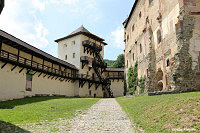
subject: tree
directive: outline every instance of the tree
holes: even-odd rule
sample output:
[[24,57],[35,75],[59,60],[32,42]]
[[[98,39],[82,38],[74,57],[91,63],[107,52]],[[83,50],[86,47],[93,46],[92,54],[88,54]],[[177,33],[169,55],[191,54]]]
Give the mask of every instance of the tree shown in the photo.
[[117,58],[117,59],[112,66],[112,68],[124,68],[125,61],[124,60],[124,54],[120,54]]

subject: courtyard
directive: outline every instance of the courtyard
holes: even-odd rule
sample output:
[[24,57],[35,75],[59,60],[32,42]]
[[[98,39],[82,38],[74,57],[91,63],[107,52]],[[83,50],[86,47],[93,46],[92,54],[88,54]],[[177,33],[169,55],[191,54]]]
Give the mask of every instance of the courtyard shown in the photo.
[[104,99],[96,98],[76,98],[54,97],[36,97],[10,101],[0,102],[0,132],[58,132],[81,133],[105,132],[110,133],[116,133],[121,132],[125,133],[142,132],[175,132],[179,131],[184,132],[200,132],[199,122],[200,123],[200,92],[195,92],[193,93],[189,93],[155,96],[151,97],[145,96],[128,98],[124,97]]

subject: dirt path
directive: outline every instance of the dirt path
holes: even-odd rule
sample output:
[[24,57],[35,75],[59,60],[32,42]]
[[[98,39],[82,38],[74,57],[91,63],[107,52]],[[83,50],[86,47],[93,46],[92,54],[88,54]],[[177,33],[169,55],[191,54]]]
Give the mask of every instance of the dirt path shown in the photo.
[[71,133],[134,133],[134,131],[132,127],[131,128],[131,123],[129,119],[127,117],[125,113],[125,112],[122,111],[122,109],[115,99],[101,99],[98,103],[92,106],[86,113],[81,115],[82,116],[77,117],[71,125],[71,128],[66,132]]

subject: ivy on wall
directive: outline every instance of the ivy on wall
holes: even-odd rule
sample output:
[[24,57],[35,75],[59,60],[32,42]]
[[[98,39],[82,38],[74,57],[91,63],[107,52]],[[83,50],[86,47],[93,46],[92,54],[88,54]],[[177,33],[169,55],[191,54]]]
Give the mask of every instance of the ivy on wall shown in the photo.
[[139,87],[139,94],[145,93],[144,92],[145,87],[145,83],[146,79],[145,76],[140,78],[139,80],[138,77],[138,62],[136,62],[134,66],[134,68],[131,66],[128,71],[128,88],[130,88],[129,94],[130,93],[132,95],[136,93],[134,92],[138,89],[136,88]]

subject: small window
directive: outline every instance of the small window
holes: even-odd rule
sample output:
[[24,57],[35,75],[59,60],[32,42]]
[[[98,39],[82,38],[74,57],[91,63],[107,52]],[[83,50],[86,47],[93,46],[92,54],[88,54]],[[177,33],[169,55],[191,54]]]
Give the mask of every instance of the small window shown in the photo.
[[127,41],[129,41],[129,35],[127,35]]
[[133,24],[132,29],[132,33],[134,31],[135,27]]
[[161,43],[162,39],[161,31],[159,29],[157,32],[157,40],[158,44]]
[[75,58],[75,53],[73,53],[73,58]]
[[140,11],[139,16],[140,19],[142,17],[142,13]]
[[65,55],[65,60],[67,60],[67,55]]
[[72,45],[75,45],[75,41],[72,41]]
[[135,60],[134,57],[134,52],[133,55],[133,62]]
[[170,62],[168,58],[167,60],[167,67],[169,67],[170,66]]
[[142,44],[140,44],[140,53],[142,53]]
[[92,91],[90,89],[89,91],[89,95],[91,96],[92,95]]
[[127,69],[128,67],[128,59],[127,61]]
[[64,48],[67,48],[67,44],[64,44]]

